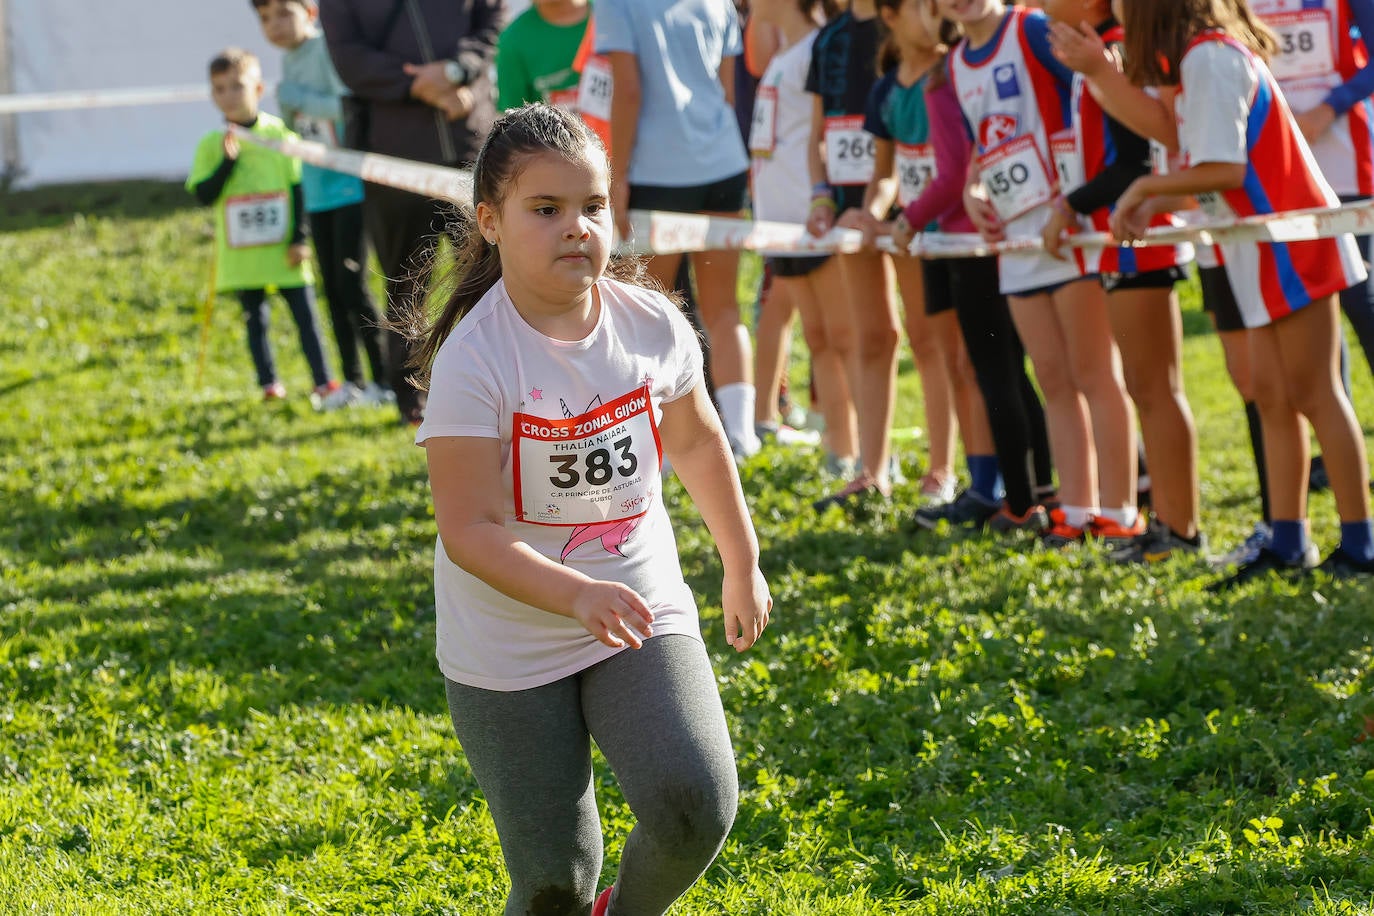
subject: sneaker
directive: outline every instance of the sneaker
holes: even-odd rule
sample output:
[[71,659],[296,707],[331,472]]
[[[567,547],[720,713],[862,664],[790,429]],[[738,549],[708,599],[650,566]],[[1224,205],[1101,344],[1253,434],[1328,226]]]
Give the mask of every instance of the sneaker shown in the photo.
[[607,916],[614,885],[604,890],[597,898],[594,904],[591,912],[591,916]]
[[1205,538],[1200,535],[1196,544],[1179,536],[1166,525],[1157,521],[1152,521],[1145,532],[1123,545],[1119,546],[1108,554],[1108,558],[1114,562],[1126,564],[1151,564],[1166,561],[1176,555],[1199,555],[1205,548]]
[[899,486],[905,484],[907,480],[902,468],[900,461],[896,454],[890,454],[887,466],[887,477],[890,486]]
[[760,451],[762,444],[758,436],[752,434],[745,440],[729,439],[729,445],[737,465],[741,465],[746,462]]
[[1216,568],[1225,568],[1235,566],[1240,566],[1253,561],[1258,557],[1260,550],[1268,546],[1273,535],[1268,524],[1262,521],[1255,523],[1252,533],[1239,545],[1227,553],[1210,558],[1209,562]]
[[373,381],[363,388],[360,403],[369,406],[379,406],[394,405],[396,401],[395,393],[389,388],[377,382]]
[[1049,527],[1049,516],[1043,506],[1033,505],[1020,515],[1014,514],[1005,502],[987,522],[987,528],[998,533],[1008,533],[1018,531],[1029,531],[1037,534]]
[[1138,514],[1135,523],[1130,526],[1124,526],[1109,518],[1101,516],[1092,517],[1086,532],[1092,538],[1101,542],[1111,551],[1125,546],[1146,533],[1148,528],[1144,515]]
[[284,400],[287,396],[287,392],[285,386],[278,381],[263,386],[262,390],[263,400],[265,401]]
[[1260,577],[1275,574],[1289,577],[1313,569],[1316,564],[1315,549],[1310,545],[1305,555],[1295,562],[1289,562],[1275,552],[1267,544],[1261,548],[1254,559],[1240,565],[1231,575],[1213,582],[1206,586],[1206,591],[1215,594],[1228,591]]
[[851,457],[843,457],[827,452],[824,464],[824,472],[828,477],[844,480],[852,479],[857,473],[857,460]]
[[346,406],[357,401],[362,391],[351,384],[344,384],[334,379],[324,384],[317,386],[311,394],[311,403],[317,411],[332,411]]
[[914,521],[921,527],[931,530],[937,529],[942,521],[953,527],[982,529],[999,509],[998,504],[989,502],[970,489],[965,489],[950,502],[944,505],[920,507],[914,514]]
[[866,477],[858,477],[837,492],[821,498],[812,503],[813,509],[818,512],[823,512],[833,506],[847,510],[856,508],[874,499],[882,501],[889,497],[880,489],[877,483]]
[[1335,579],[1341,580],[1353,578],[1359,576],[1374,575],[1374,560],[1366,561],[1359,560],[1347,553],[1343,547],[1339,546],[1317,567],[1320,571]]
[[799,429],[787,424],[761,424],[755,424],[755,434],[757,438],[764,442],[772,441],[781,446],[796,447],[813,447],[819,445],[821,440],[821,435],[818,431],[812,430]]
[[1057,549],[1083,543],[1085,539],[1085,529],[1067,524],[1065,512],[1060,508],[1055,508],[1048,513],[1050,523],[1041,534],[1041,541],[1045,546]]
[[955,500],[957,479],[952,475],[939,475],[927,474],[922,477],[920,485],[920,494],[925,505],[930,506],[938,506],[947,504]]

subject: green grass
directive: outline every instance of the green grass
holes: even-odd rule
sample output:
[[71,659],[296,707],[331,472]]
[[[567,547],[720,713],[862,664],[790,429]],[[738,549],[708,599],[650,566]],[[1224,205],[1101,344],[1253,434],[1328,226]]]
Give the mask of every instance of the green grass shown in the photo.
[[[8,913],[498,913],[505,887],[496,835],[449,725],[433,653],[432,518],[421,452],[386,410],[315,415],[302,398],[309,377],[281,308],[275,335],[292,402],[258,404],[234,302],[217,303],[203,382],[195,373],[210,224],[177,188],[134,185],[9,194],[0,206],[0,827],[0,911]],[[825,489],[815,456],[769,451],[744,470],[778,611],[758,649],[739,657],[723,643],[717,597],[720,570],[709,538],[676,484],[668,492],[737,747],[742,795],[739,819],[722,856],[674,911],[683,914],[1363,913],[1374,908],[1374,741],[1361,743],[1374,713],[1374,600],[1367,584],[1262,582],[1225,598],[1203,592],[1208,570],[1185,562],[1150,571],[1112,568],[1090,552],[1042,553],[1026,542],[911,534],[909,498],[859,521],[810,514],[807,503]],[[1242,419],[1205,319],[1189,304],[1186,371],[1202,434],[1206,530],[1218,548],[1245,534],[1256,512]],[[610,881],[631,816],[604,765],[598,770]],[[922,425],[915,379],[904,362],[897,425]],[[1334,541],[1331,498],[1314,500],[1314,528],[1324,549]],[[1374,415],[1368,369],[1357,365],[1357,410]],[[909,472],[920,471],[922,440],[902,445]]]

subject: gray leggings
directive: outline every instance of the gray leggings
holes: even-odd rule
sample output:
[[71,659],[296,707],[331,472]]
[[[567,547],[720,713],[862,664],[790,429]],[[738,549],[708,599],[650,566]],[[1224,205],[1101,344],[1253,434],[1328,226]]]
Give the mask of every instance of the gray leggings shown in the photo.
[[595,801],[589,739],[594,739],[612,769],[637,822],[626,840],[610,908],[612,916],[659,916],[700,877],[722,847],[736,813],[738,790],[734,757],[715,680],[704,646],[689,636],[667,635],[648,639],[640,650],[627,650],[578,673],[545,686],[514,692],[489,691],[446,681],[447,698],[456,733],[495,822],[511,884],[504,916],[587,916],[595,898],[602,861],[602,833]]

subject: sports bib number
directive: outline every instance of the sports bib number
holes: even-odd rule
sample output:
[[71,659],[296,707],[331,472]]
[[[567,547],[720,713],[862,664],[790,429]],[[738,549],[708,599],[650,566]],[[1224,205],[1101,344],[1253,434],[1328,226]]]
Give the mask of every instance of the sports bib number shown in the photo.
[[226,239],[230,248],[246,248],[278,244],[286,238],[288,225],[288,197],[283,191],[269,194],[246,195],[228,198],[225,205],[226,225]]
[[336,128],[332,120],[298,113],[294,120],[293,126],[297,134],[304,140],[322,144],[330,148],[338,147]]
[[1079,187],[1085,182],[1084,169],[1082,158],[1079,154],[1076,139],[1071,129],[1055,133],[1050,139],[1051,151],[1060,192],[1066,194]]
[[1033,135],[1026,134],[1004,143],[978,158],[982,181],[999,216],[1004,222],[1008,222],[1053,198],[1053,185]]
[[917,144],[895,143],[895,160],[899,182],[898,189],[898,199],[900,206],[904,207],[921,196],[937,175],[934,149],[931,144]]
[[1331,31],[1330,16],[1326,10],[1305,10],[1270,14],[1261,18],[1274,30],[1279,41],[1279,54],[1268,63],[1276,79],[1283,81],[1329,76],[1337,70]]
[[827,176],[831,185],[866,185],[872,177],[875,157],[875,138],[863,129],[863,115],[849,116],[834,116],[826,118],[825,133]]
[[661,450],[647,385],[571,420],[550,420],[517,411],[513,417],[514,490],[516,519],[529,523],[553,526],[572,526],[624,521],[643,515],[649,508],[660,476]]
[[580,78],[576,100],[577,109],[585,116],[607,122],[611,121],[611,103],[613,88],[612,72],[609,61],[602,57],[592,56],[586,60]]
[[762,158],[770,158],[776,146],[776,127],[778,108],[778,91],[776,86],[759,86],[756,94],[750,133],[750,150],[753,155]]

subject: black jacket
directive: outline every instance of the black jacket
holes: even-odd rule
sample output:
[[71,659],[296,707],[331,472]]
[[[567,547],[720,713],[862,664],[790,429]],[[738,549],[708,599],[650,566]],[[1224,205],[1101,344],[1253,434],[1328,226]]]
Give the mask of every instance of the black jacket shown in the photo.
[[[369,151],[437,164],[469,163],[474,159],[496,115],[489,75],[498,35],[505,21],[503,0],[320,0],[320,20],[334,66],[353,96],[368,103],[367,134],[361,139]],[[456,59],[468,73],[479,74],[469,85],[477,100],[473,110],[466,119],[448,123],[437,110],[409,96],[412,79],[401,69],[405,63],[427,63],[421,31],[425,32],[434,60]],[[380,35],[397,3],[399,11],[387,36]],[[419,12],[418,24],[412,10]]]

